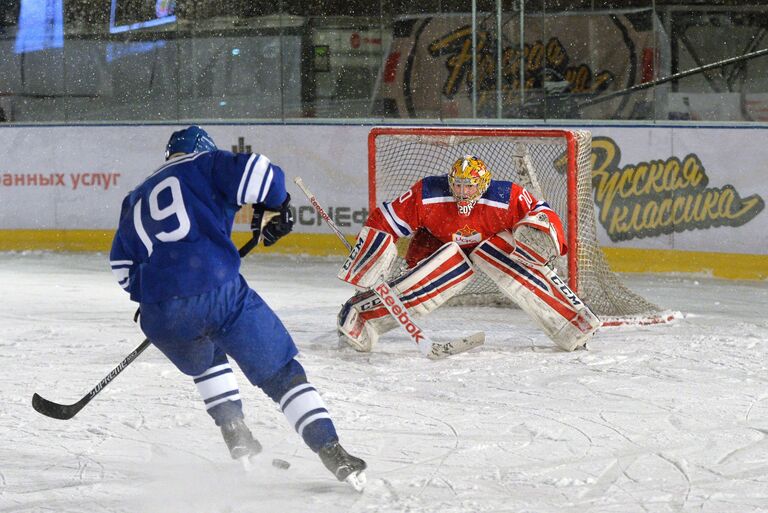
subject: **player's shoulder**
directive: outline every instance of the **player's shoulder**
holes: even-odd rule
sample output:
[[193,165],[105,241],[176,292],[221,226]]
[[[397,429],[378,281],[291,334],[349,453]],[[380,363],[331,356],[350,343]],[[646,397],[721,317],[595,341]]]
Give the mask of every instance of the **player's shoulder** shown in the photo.
[[171,177],[175,177],[182,182],[190,180],[196,173],[191,168],[198,168],[205,153],[196,153],[181,156],[171,159],[153,171],[140,183],[132,190],[129,196],[140,196],[146,191],[153,189],[158,184]]
[[438,175],[434,176],[430,176],[426,177],[421,180],[422,188],[422,199],[430,199],[446,197],[452,197],[447,175]]
[[492,180],[488,188],[483,196],[483,198],[493,202],[508,203],[515,185],[512,181],[496,180]]
[[181,170],[191,167],[197,167],[210,152],[203,152],[201,153],[195,153],[177,156],[167,161],[150,174],[144,182],[150,182],[155,180],[158,178],[162,179],[167,176],[180,173]]

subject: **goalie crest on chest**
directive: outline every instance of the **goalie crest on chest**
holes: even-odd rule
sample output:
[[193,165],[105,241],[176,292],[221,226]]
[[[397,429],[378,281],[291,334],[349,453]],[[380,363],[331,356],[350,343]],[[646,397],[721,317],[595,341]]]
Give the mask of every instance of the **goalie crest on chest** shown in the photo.
[[474,245],[479,244],[482,240],[482,234],[467,224],[462,228],[452,234],[452,240],[461,246],[464,245]]

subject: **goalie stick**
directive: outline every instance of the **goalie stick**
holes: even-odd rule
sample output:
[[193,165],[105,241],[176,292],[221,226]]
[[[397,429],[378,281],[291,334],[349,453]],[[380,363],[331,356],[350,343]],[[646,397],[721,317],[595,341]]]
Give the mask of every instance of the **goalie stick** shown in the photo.
[[[382,276],[371,289],[392,316],[417,345],[421,353],[428,358],[433,360],[464,352],[483,344],[485,340],[485,332],[478,332],[460,339],[441,343],[431,340],[421,328],[413,322],[411,314],[396,294],[391,289]],[[352,245],[347,240],[334,222],[319,203],[314,195],[306,186],[299,176],[293,180],[307,197],[311,204],[326,223],[349,250],[352,251]]]
[[[70,404],[62,404],[54,402],[44,398],[36,393],[33,394],[32,403],[33,408],[38,412],[49,417],[61,420],[68,420],[75,416],[82,409],[105,387],[115,378],[147,348],[152,343],[147,338],[127,356],[93,388],[77,402]],[[240,258],[246,256],[256,245],[260,239],[252,238],[242,247],[238,251]],[[269,213],[263,217],[270,219],[278,214],[269,215]],[[262,227],[266,224],[263,220]]]

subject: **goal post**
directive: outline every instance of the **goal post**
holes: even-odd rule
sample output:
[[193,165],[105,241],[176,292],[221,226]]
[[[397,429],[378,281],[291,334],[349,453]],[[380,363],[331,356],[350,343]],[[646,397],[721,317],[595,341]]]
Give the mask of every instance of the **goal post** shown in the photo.
[[[369,188],[369,207],[372,211],[380,202],[393,200],[423,177],[447,173],[455,160],[466,154],[475,155],[485,162],[495,180],[507,180],[521,184],[539,199],[545,200],[560,216],[563,221],[569,252],[554,263],[558,272],[591,308],[604,319],[604,325],[637,323],[642,324],[666,322],[679,316],[678,312],[665,311],[627,288],[610,268],[598,242],[592,186],[592,158],[591,133],[585,130],[524,128],[376,127],[370,131],[368,140]],[[462,304],[510,304],[491,282],[481,274],[454,301]]]

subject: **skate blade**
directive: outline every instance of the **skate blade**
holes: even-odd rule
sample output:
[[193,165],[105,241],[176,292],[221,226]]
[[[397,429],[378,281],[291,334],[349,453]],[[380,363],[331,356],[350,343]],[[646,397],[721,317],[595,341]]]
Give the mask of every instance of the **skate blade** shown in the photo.
[[251,472],[254,468],[253,464],[250,460],[250,459],[249,455],[245,455],[237,459],[237,460],[242,466],[243,470],[247,473]]
[[362,493],[365,487],[367,479],[366,478],[365,472],[361,471],[361,472],[350,474],[345,480],[345,482],[349,483],[356,491]]

